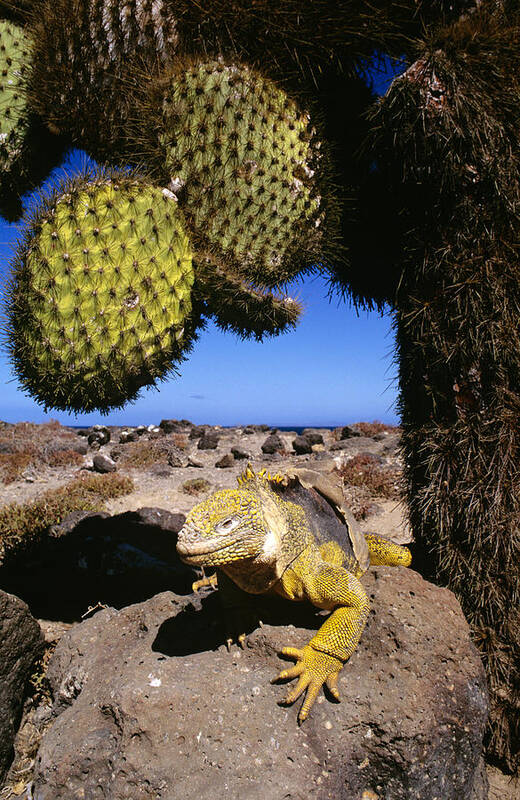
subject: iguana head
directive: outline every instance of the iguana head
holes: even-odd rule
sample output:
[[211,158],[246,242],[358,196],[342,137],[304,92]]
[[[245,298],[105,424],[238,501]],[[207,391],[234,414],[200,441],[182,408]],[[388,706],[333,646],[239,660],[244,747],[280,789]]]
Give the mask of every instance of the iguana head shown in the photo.
[[179,534],[177,545],[178,554],[185,563],[202,566],[220,566],[247,559],[254,559],[266,555],[275,542],[271,542],[272,535],[264,520],[263,501],[256,482],[252,480],[246,486],[245,482],[236,490],[220,490],[193,508],[188,515],[185,523]]

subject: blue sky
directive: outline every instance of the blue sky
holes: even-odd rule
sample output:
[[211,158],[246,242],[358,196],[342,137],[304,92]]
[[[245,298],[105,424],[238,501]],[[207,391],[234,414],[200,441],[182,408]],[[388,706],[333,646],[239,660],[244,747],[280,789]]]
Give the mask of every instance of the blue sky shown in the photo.
[[[285,426],[331,426],[363,420],[379,420],[390,423],[398,422],[395,404],[397,389],[390,316],[357,311],[339,298],[328,299],[325,279],[311,276],[291,287],[291,294],[298,297],[306,307],[303,320],[294,332],[259,343],[242,341],[232,334],[224,334],[211,324],[203,331],[188,360],[180,366],[181,376],[160,384],[159,390],[143,390],[137,402],[103,417],[98,413],[72,415],[57,411],[48,412],[21,391],[11,370],[6,352],[0,351],[0,419],[11,422],[24,420],[38,422],[53,418],[65,424],[93,424],[97,422],[130,425],[158,423],[162,418],[187,418],[194,422],[226,425],[256,423]],[[0,218],[0,282],[2,289],[9,272],[9,264],[20,229],[18,224],[10,225]],[[85,159],[77,153],[61,166],[69,171],[76,169]],[[383,92],[389,79],[388,74],[379,74],[375,81],[378,90]]]

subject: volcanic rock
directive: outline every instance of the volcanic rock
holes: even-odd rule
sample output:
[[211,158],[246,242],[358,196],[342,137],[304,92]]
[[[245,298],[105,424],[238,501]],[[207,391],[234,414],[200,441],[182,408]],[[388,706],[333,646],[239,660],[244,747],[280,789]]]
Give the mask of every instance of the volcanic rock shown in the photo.
[[276,705],[288,689],[268,683],[284,665],[276,654],[283,645],[303,647],[324,618],[303,604],[259,600],[264,626],[252,631],[244,651],[221,647],[226,635],[216,594],[181,596],[168,592],[123,610],[104,609],[64,634],[49,665],[48,674],[54,698],[53,721],[43,736],[36,763],[34,795],[39,800],[68,800],[77,796],[124,800],[139,798],[174,800],[188,797],[257,800],[304,797],[317,800],[377,797],[386,800],[484,800],[487,790],[479,759],[487,716],[487,695],[483,668],[457,601],[448,590],[432,586],[411,570],[378,567],[363,578],[373,608],[360,644],[340,675],[341,704],[331,702],[321,693],[304,725],[297,726],[298,703],[285,709]]

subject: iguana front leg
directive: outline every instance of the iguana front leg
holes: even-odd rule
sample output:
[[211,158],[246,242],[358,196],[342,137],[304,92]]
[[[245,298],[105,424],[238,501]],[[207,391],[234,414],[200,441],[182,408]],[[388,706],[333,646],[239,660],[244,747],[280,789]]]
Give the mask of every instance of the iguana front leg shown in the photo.
[[298,678],[298,682],[282,702],[292,704],[306,689],[306,697],[298,716],[300,724],[305,720],[323,684],[327,686],[335,698],[339,700],[337,681],[340,670],[356,648],[367,620],[369,611],[369,602],[363,587],[357,578],[345,569],[322,562],[307,555],[293,563],[282,579],[280,593],[295,599],[307,599],[319,608],[333,610],[331,614],[308,644],[302,649],[290,647],[284,648],[281,653],[297,661],[295,666],[281,672],[274,680]]
[[235,641],[240,648],[244,649],[247,634],[258,625],[259,619],[250,606],[251,596],[238,587],[226,574],[223,570],[217,569],[218,588],[220,601],[224,615],[226,631],[226,645],[228,652]]

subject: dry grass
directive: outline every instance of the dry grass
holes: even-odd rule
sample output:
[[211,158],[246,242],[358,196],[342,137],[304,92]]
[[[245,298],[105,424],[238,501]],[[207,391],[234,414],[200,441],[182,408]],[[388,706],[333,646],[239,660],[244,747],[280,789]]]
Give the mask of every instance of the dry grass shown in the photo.
[[[137,441],[126,444],[120,454],[119,463],[128,468],[145,469],[157,464],[165,464],[169,463],[169,459],[179,457],[179,451],[182,451],[187,445],[187,438],[179,434],[173,434],[155,440]],[[178,439],[183,446],[181,449],[177,443]]]
[[376,420],[369,422],[357,422],[353,427],[359,431],[364,436],[371,437],[380,433],[388,432],[389,433],[397,433],[401,430],[399,427],[386,424]]
[[57,420],[41,424],[24,422],[9,426],[0,430],[0,482],[7,484],[20,479],[25,469],[29,467],[41,468],[45,466],[52,467],[61,467],[82,464],[83,458],[73,447],[78,444],[78,438],[76,434],[65,428]]
[[24,551],[27,547],[41,539],[50,526],[59,523],[67,514],[77,510],[99,511],[103,509],[104,501],[130,493],[134,489],[133,481],[127,476],[112,474],[102,475],[81,475],[60,488],[45,492],[37,500],[27,504],[12,503],[0,509],[0,561]]
[[170,439],[176,447],[183,451],[187,449],[189,441],[188,436],[184,434],[178,433],[173,433],[170,438]]
[[372,496],[381,497],[389,499],[396,499],[400,497],[400,491],[402,475],[401,469],[395,466],[384,466],[380,464],[378,457],[367,453],[360,453],[343,463],[337,470],[346,486],[365,487]]
[[202,478],[194,478],[186,481],[182,486],[182,490],[186,493],[190,495],[196,496],[205,492],[210,489],[211,485],[208,481]]

